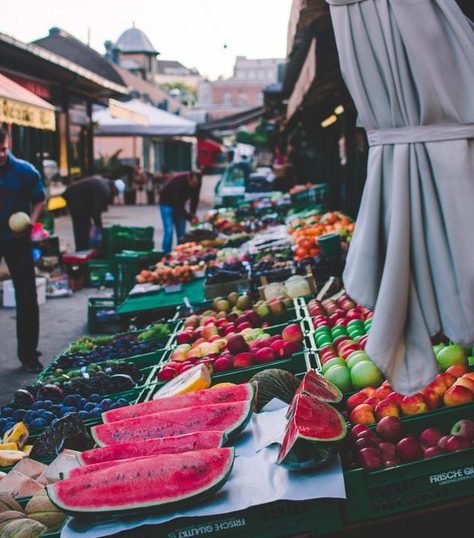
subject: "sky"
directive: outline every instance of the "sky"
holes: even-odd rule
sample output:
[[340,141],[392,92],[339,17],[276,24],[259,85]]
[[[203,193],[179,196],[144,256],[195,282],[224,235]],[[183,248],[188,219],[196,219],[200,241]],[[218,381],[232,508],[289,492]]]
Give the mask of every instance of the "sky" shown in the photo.
[[144,31],[160,55],[158,59],[179,61],[187,67],[197,67],[202,75],[212,79],[231,76],[236,55],[252,58],[285,58],[287,29],[292,0],[43,0],[39,2],[31,0],[17,0],[7,9],[3,10],[0,19],[0,32],[10,35],[24,42],[29,42],[47,35],[51,27],[60,27],[91,46],[103,55],[105,51],[103,44],[106,40],[116,41],[122,32],[133,25]]

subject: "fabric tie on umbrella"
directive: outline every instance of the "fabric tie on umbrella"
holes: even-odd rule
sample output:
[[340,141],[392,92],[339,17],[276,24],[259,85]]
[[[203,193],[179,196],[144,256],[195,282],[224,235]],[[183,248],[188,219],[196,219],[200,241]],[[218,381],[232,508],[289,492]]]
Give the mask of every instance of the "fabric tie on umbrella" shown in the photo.
[[441,333],[460,345],[473,345],[474,334],[474,28],[453,0],[326,0],[329,4],[343,76],[358,110],[359,124],[367,130],[369,145],[367,180],[343,279],[347,293],[360,303],[375,311],[366,350],[397,391],[407,394],[417,392],[434,378],[438,372],[430,338]]

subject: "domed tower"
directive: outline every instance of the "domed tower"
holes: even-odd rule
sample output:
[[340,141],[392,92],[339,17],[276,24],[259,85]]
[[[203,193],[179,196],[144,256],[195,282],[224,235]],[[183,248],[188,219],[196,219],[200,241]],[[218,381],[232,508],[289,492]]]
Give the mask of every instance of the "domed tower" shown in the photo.
[[130,71],[148,81],[153,81],[158,69],[157,57],[159,53],[154,47],[149,39],[144,32],[133,25],[133,26],[122,33],[115,44],[106,41],[107,56],[122,67]]

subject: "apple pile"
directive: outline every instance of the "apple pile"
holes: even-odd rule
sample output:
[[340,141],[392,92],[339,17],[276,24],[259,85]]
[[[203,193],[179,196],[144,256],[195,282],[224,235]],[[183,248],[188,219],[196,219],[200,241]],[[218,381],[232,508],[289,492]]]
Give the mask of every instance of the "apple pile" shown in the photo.
[[371,425],[376,423],[387,416],[403,417],[421,414],[443,406],[449,407],[474,402],[474,372],[469,372],[465,366],[455,365],[436,376],[435,380],[430,383],[419,392],[412,395],[404,395],[393,390],[388,381],[384,381],[379,388],[366,387],[348,397],[346,401],[346,407],[351,423],[356,424]]
[[400,418],[393,416],[387,416],[378,422],[375,431],[360,423],[351,428],[346,448],[342,451],[342,458],[346,468],[353,468],[360,467],[369,471],[398,466],[397,465],[474,447],[474,421],[464,418],[457,421],[453,424],[448,432],[444,432],[436,426],[425,428],[417,435],[408,432]]
[[[206,342],[201,337],[192,344],[186,343],[178,345],[171,354],[170,360],[162,365],[157,375],[157,380],[166,381],[175,377],[180,373],[200,363],[205,363],[216,373],[241,368],[247,368],[259,364],[264,364],[281,359],[285,359],[301,350],[304,337],[299,324],[293,323],[284,327],[281,334],[271,336],[260,327],[254,328],[246,327],[239,333],[229,333],[223,336],[215,334],[216,338]],[[203,330],[211,327],[211,323],[204,326]]]

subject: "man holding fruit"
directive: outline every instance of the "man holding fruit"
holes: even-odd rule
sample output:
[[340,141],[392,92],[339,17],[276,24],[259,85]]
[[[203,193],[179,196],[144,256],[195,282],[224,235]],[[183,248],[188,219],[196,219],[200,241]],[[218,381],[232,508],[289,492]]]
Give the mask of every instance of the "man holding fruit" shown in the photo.
[[4,257],[14,285],[16,304],[17,347],[18,358],[27,372],[38,373],[44,368],[37,358],[40,354],[37,350],[39,335],[39,311],[37,299],[36,282],[30,235],[32,226],[38,218],[45,203],[45,190],[38,170],[31,164],[14,156],[10,151],[10,139],[7,131],[0,126],[0,262]]

